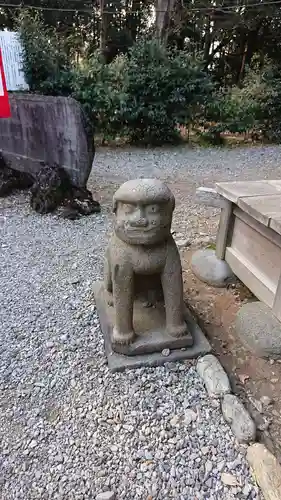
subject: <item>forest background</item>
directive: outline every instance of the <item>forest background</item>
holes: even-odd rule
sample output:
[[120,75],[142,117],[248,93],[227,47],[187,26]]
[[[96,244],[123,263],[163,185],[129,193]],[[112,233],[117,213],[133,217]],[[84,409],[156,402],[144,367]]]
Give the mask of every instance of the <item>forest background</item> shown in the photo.
[[227,134],[241,135],[252,140],[281,142],[281,0],[223,0],[219,3],[212,0],[142,0],[100,0],[96,2],[76,0],[28,0],[28,4],[17,0],[0,0],[0,29],[19,31],[24,49],[23,69],[31,91],[49,95],[72,96],[81,103],[85,111],[89,127],[105,141],[120,138],[132,143],[157,144],[171,143],[195,136],[202,142],[223,143]]

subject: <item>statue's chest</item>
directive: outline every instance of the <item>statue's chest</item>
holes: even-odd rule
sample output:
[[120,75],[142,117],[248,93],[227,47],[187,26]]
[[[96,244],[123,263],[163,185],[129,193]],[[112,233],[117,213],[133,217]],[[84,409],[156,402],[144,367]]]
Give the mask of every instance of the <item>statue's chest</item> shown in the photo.
[[161,272],[165,264],[166,256],[166,247],[165,245],[162,247],[156,247],[158,248],[150,247],[148,248],[144,247],[140,247],[131,253],[131,262],[133,267],[134,273],[139,274],[156,274]]

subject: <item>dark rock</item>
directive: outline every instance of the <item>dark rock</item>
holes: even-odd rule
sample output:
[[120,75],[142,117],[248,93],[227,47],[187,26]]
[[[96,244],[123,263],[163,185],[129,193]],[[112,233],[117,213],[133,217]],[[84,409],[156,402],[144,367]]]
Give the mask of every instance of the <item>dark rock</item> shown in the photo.
[[80,218],[80,214],[76,210],[66,206],[67,207],[62,207],[59,212],[59,214],[62,218],[70,220],[76,220]]
[[33,179],[29,174],[11,169],[4,158],[0,151],[0,197],[6,196],[10,194],[17,189],[27,189],[31,187],[33,183]]
[[79,214],[84,215],[89,215],[93,213],[99,213],[101,209],[99,202],[94,200],[92,194],[88,189],[84,188],[78,188],[74,187],[71,194],[71,199],[69,202],[72,208],[78,211]]
[[31,190],[31,198],[30,203],[32,208],[37,212],[43,214],[54,211],[60,204],[62,204],[65,198],[70,195],[72,189],[70,181],[65,171],[57,165],[51,166],[42,162],[41,163],[42,167],[36,176],[34,183]]
[[31,190],[31,198],[30,203],[32,208],[36,211],[42,214],[54,211],[60,206],[64,206],[60,212],[61,216],[68,219],[73,220],[77,219],[81,215],[88,215],[94,213],[100,212],[100,204],[92,198],[92,194],[87,188],[78,188],[73,186],[67,173],[64,169],[55,164],[52,166],[42,162],[42,168],[38,173]]

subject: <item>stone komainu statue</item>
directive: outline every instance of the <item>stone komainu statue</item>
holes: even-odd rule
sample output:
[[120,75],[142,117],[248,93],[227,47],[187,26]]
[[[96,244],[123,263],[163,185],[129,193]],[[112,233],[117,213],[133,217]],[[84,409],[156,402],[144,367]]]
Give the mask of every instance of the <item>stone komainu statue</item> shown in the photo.
[[166,331],[170,336],[179,337],[188,334],[183,312],[183,293],[182,272],[180,258],[177,247],[171,234],[172,217],[175,205],[175,199],[169,188],[157,179],[139,179],[126,182],[116,192],[113,199],[113,209],[115,216],[114,233],[110,240],[106,253],[104,276],[105,288],[112,296],[115,312],[115,324],[112,335],[112,342],[118,344],[128,344],[134,341],[135,337],[133,326],[133,308],[134,300],[138,295],[152,288],[162,292],[164,300],[166,315]]

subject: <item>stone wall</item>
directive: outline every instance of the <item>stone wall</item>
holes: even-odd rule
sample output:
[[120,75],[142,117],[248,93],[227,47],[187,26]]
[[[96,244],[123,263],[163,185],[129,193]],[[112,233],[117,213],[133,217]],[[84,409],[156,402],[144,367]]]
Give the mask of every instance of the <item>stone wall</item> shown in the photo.
[[10,94],[10,101],[12,118],[0,120],[0,149],[5,159],[9,161],[13,169],[27,172],[33,175],[41,168],[40,161],[52,164],[56,163],[67,171],[73,184],[79,187],[85,187],[91,170],[94,154],[94,150],[92,146],[92,139],[88,136],[85,126],[85,118],[81,106],[73,98],[44,96],[28,94]]

